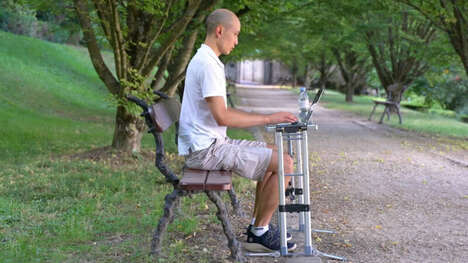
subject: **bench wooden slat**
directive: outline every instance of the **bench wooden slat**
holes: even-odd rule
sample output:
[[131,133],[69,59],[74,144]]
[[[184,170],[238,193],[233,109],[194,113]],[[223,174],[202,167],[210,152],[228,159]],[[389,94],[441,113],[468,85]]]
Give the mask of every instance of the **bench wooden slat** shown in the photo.
[[203,190],[226,191],[231,189],[232,185],[232,172],[228,171],[222,171],[212,170],[210,171],[206,170],[188,169],[189,168],[183,170],[183,176],[178,185],[184,190],[188,190],[192,191]]
[[232,172],[228,171],[209,171],[205,186],[206,191],[207,190],[216,190],[221,191],[225,190],[226,191],[231,189],[232,183]]
[[183,190],[205,190],[205,186],[206,178],[208,171],[202,170],[188,169],[184,169],[183,174],[183,178],[180,180],[179,185]]
[[378,100],[374,100],[372,101],[376,104],[389,105],[397,105],[397,103],[389,101],[382,101]]

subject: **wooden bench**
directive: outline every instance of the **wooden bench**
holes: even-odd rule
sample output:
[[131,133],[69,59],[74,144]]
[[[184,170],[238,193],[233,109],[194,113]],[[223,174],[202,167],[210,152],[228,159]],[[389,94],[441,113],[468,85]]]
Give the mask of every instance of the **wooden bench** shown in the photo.
[[205,193],[208,197],[210,201],[214,203],[217,208],[217,217],[221,221],[223,228],[231,253],[231,257],[237,261],[244,261],[241,249],[240,243],[236,238],[233,232],[227,209],[220,196],[220,192],[228,192],[231,199],[231,204],[235,213],[243,217],[243,212],[234,190],[232,183],[232,173],[229,171],[199,170],[184,168],[182,178],[175,176],[165,163],[164,148],[161,133],[168,129],[173,123],[177,123],[178,117],[180,113],[180,102],[169,98],[161,93],[156,93],[163,98],[153,105],[148,106],[144,101],[132,96],[126,98],[140,106],[143,110],[142,116],[144,117],[149,130],[153,135],[155,139],[156,149],[156,166],[165,177],[167,181],[173,185],[173,191],[165,196],[164,212],[153,234],[151,246],[151,254],[157,257],[161,254],[161,247],[163,238],[167,230],[168,225],[175,219],[174,211],[179,205],[179,201],[180,197],[200,193]]
[[384,116],[387,115],[387,120],[391,119],[390,118],[390,114],[392,111],[397,113],[397,114],[399,118],[399,124],[402,124],[402,120],[399,108],[401,108],[400,107],[399,103],[394,102],[390,101],[387,101],[373,100],[374,104],[374,106],[372,110],[368,119],[370,122],[376,108],[379,104],[384,106],[384,110],[380,118],[379,123],[380,125],[381,123],[382,125]]
[[387,87],[386,91],[387,95],[386,101],[378,100],[373,100],[374,106],[369,116],[368,120],[370,121],[374,113],[377,106],[382,105],[384,106],[384,110],[378,123],[382,125],[384,116],[387,115],[387,120],[390,120],[390,115],[393,111],[398,115],[399,119],[399,124],[402,124],[402,118],[400,112],[400,105],[401,97],[403,93],[407,86],[395,83]]

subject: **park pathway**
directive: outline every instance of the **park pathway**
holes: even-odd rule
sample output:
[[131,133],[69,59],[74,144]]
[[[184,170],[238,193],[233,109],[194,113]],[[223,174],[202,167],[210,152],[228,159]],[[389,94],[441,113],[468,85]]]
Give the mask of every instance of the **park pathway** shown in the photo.
[[[311,181],[312,227],[320,229],[333,229],[337,231],[337,235],[323,234],[314,234],[315,246],[321,251],[346,257],[351,262],[468,262],[468,152],[457,145],[457,141],[418,135],[374,123],[347,113],[326,109],[323,104],[314,111],[313,119],[319,124],[319,130],[309,133]],[[239,108],[248,111],[267,113],[282,110],[297,112],[297,95],[285,89],[251,86],[239,86],[236,91],[238,98]],[[260,127],[258,136],[263,137],[265,141],[273,143],[273,136]],[[278,262],[320,262],[307,259],[281,259]],[[322,262],[333,262],[326,259],[322,257]]]

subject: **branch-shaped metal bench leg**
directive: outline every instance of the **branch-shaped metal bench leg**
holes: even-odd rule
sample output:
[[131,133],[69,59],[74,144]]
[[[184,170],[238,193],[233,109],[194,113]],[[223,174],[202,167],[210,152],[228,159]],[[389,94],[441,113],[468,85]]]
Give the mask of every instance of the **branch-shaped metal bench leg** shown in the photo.
[[232,188],[228,191],[231,200],[231,204],[233,208],[234,212],[237,216],[244,217],[245,217],[245,214],[242,208],[241,209],[240,201],[237,197],[237,196],[234,190],[234,187],[230,187]]
[[372,110],[368,119],[370,122],[371,120],[371,119],[374,113],[377,106],[377,104],[375,104]]
[[399,108],[399,106],[395,106],[397,115],[398,115],[399,119],[399,124],[402,124],[402,120]]
[[160,219],[157,227],[154,232],[152,240],[151,249],[151,254],[156,256],[160,254],[161,248],[161,243],[166,232],[168,224],[172,222],[174,218],[174,214],[173,210],[179,205],[178,199],[183,195],[183,191],[178,189],[174,189],[172,193],[168,194],[165,198],[164,213]]
[[228,245],[231,251],[231,257],[237,261],[243,262],[246,260],[242,254],[240,242],[236,238],[232,230],[232,227],[228,218],[228,213],[223,201],[217,193],[213,191],[205,191],[210,200],[216,205],[218,210],[217,215],[218,219],[222,222],[223,229],[226,236],[228,240]]
[[384,116],[387,115],[389,116],[389,107],[385,105],[384,111],[381,116],[380,121],[377,123],[382,124],[383,122]]

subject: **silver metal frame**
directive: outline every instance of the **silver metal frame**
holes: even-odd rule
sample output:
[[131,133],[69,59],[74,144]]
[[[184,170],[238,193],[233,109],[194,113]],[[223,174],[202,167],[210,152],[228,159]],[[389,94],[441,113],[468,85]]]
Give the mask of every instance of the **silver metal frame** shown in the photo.
[[[246,256],[270,256],[274,257],[283,256],[319,256],[326,257],[337,260],[345,261],[345,258],[321,252],[313,247],[311,233],[313,231],[323,233],[335,233],[335,231],[314,229],[311,228],[310,190],[309,181],[309,167],[308,136],[307,131],[311,128],[317,130],[317,124],[309,123],[306,128],[298,131],[289,133],[277,128],[281,125],[282,127],[293,126],[295,124],[279,124],[275,126],[266,126],[267,131],[275,132],[275,143],[278,149],[278,171],[279,193],[279,206],[286,206],[286,201],[285,176],[292,176],[291,184],[293,188],[302,188],[304,193],[293,200],[294,204],[309,205],[309,211],[303,211],[299,212],[299,225],[297,231],[304,233],[304,252],[289,253],[287,247],[287,242],[286,237],[288,228],[287,225],[287,211],[278,211],[278,218],[280,233],[280,251],[269,253],[247,253]],[[293,174],[285,175],[284,170],[284,162],[283,158],[284,146],[284,140],[287,140],[288,152],[295,160],[296,170]],[[295,153],[292,141],[296,140]]]

